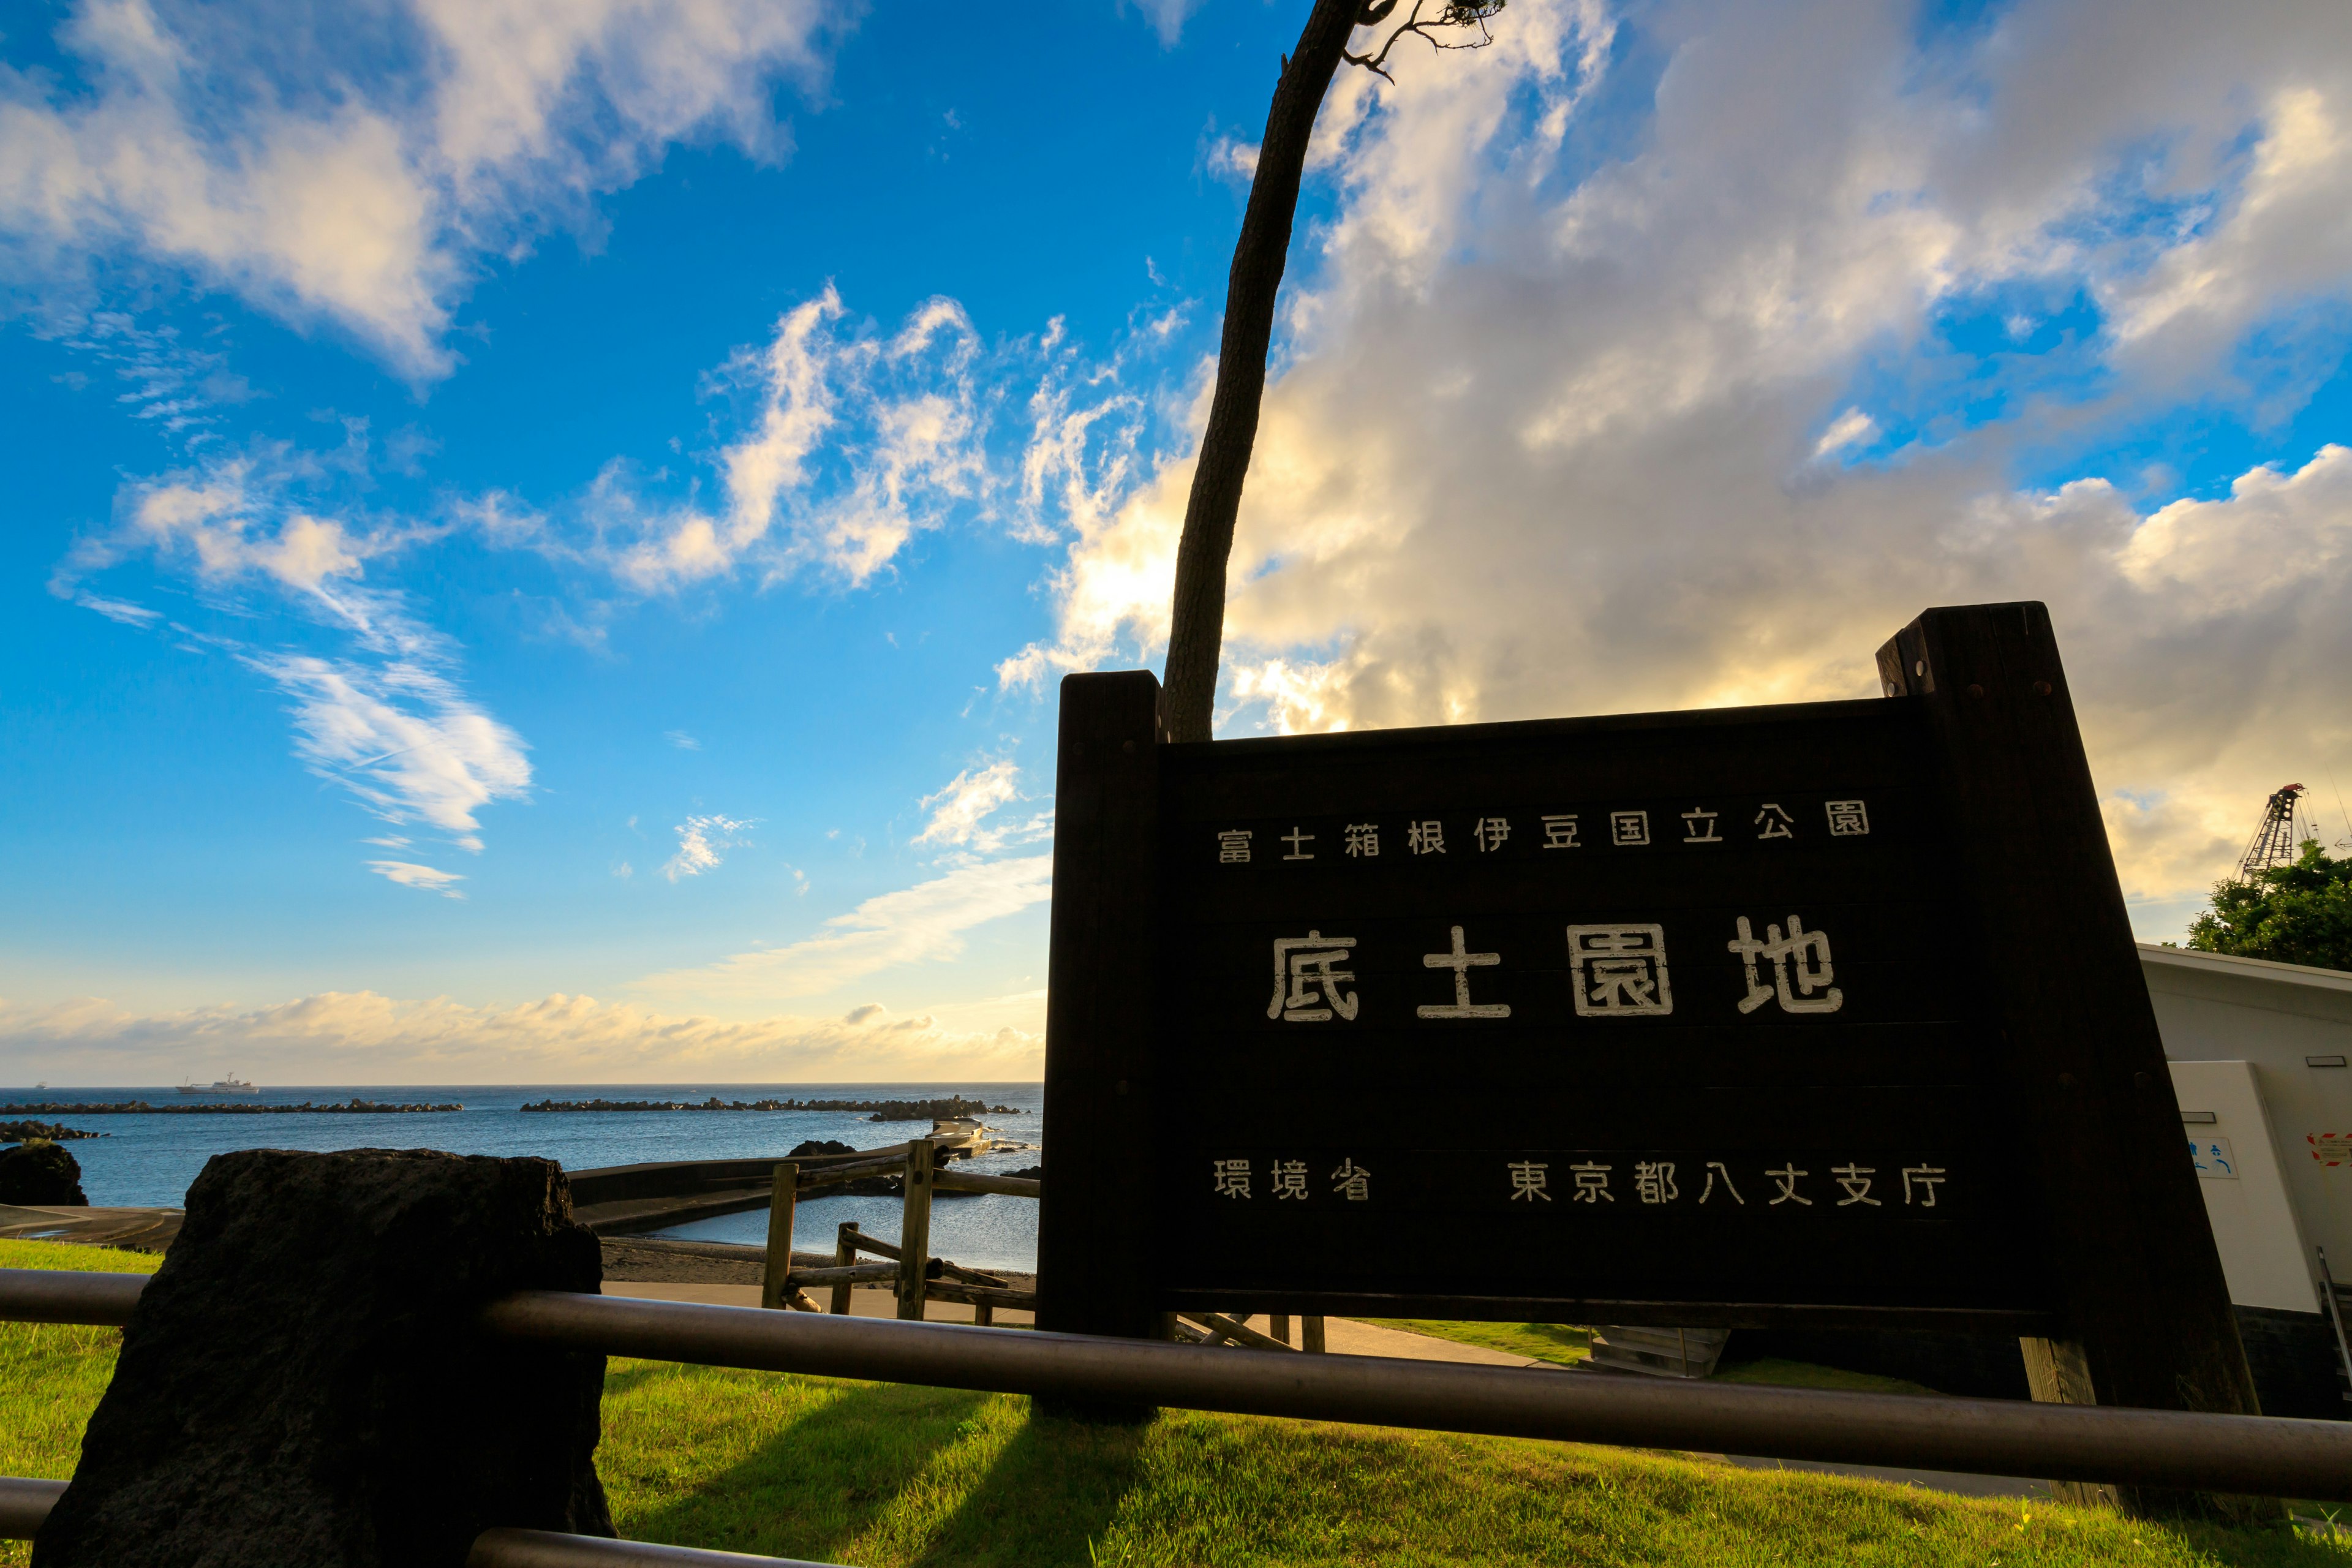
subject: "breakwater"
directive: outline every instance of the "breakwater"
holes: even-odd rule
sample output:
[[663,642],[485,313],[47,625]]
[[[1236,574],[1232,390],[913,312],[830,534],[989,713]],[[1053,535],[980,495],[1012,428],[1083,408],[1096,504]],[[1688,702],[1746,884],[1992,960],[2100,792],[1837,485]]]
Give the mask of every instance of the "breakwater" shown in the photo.
[[[233,1115],[437,1113],[460,1112],[466,1108],[460,1103],[389,1103],[354,1099],[347,1102],[303,1102],[297,1104],[238,1103],[152,1103],[143,1100],[119,1101],[13,1103],[0,1106],[0,1110],[45,1115],[172,1114],[229,1114]],[[44,1136],[80,1136],[84,1133],[40,1133]]]
[[712,1097],[703,1100],[545,1100],[519,1107],[524,1112],[783,1111],[870,1112],[869,1120],[878,1121],[959,1119],[991,1114],[1019,1114],[1015,1107],[956,1097],[913,1100],[873,1100],[766,1099],[756,1100],[724,1100]]
[[0,1143],[15,1143],[37,1139],[59,1142],[103,1137],[101,1133],[70,1128],[56,1123],[47,1123],[36,1121],[0,1121]]

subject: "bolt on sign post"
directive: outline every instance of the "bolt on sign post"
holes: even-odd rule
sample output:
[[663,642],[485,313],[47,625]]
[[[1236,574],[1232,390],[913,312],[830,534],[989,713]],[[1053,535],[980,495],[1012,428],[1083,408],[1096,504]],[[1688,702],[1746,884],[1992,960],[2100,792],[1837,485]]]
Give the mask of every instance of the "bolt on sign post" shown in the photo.
[[1055,1174],[1040,1212],[1041,1328],[1147,1337],[1170,1311],[1223,1310],[1696,1326],[1913,1327],[2018,1335],[2045,1394],[2151,1408],[2256,1409],[2046,611],[2019,604],[1929,610],[1885,646],[1877,700],[1183,744],[1163,742],[1149,672],[1071,676],[1063,683],[1045,1100]]

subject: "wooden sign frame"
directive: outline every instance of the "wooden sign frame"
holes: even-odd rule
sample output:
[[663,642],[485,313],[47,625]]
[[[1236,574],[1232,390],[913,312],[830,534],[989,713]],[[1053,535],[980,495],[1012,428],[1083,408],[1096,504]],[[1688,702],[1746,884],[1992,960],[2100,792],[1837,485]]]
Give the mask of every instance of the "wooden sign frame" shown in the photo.
[[[1172,746],[1158,724],[1158,682],[1147,672],[1071,676],[1062,689],[1044,1121],[1052,1172],[1040,1213],[1040,1327],[1066,1331],[1156,1338],[1177,1308],[1703,1325],[1931,1326],[2019,1334],[2041,1396],[2158,1408],[2251,1411],[2257,1408],[2200,1192],[2180,1151],[2179,1114],[2047,611],[2031,603],[1928,610],[1879,650],[1882,699],[1869,701]],[[1191,856],[1202,782],[1299,759],[1303,773],[1397,760],[1419,745],[1460,769],[1493,748],[1499,779],[1511,746],[1664,748],[1703,733],[1734,750],[1759,736],[1806,737],[1883,721],[1896,702],[1918,823],[1933,818],[1960,945],[1997,936],[1998,963],[1963,950],[1974,1000],[1977,1061],[2006,1129],[2000,1204],[2034,1276],[1947,1305],[1910,1294],[1880,1301],[1848,1279],[1841,1300],[1810,1303],[1783,1279],[1769,1299],[1607,1296],[1479,1290],[1477,1256],[1380,1258],[1395,1289],[1368,1289],[1359,1257],[1337,1291],[1294,1280],[1262,1289],[1175,1272],[1200,1256],[1191,1213],[1172,1207],[1166,1169],[1189,1145],[1170,1112],[1194,1082],[1249,1093],[1250,1061],[1205,1058],[1171,1036],[1187,1003],[1162,942],[1199,947]]]

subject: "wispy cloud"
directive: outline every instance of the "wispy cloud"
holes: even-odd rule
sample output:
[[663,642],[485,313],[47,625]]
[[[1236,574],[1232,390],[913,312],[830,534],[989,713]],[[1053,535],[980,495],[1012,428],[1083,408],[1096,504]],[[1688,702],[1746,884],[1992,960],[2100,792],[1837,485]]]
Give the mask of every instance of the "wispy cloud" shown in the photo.
[[454,887],[454,883],[465,879],[463,876],[420,864],[393,860],[373,860],[367,863],[370,868],[397,884],[439,894],[452,900],[462,900],[464,895]]
[[986,820],[1003,807],[1023,798],[1018,788],[1019,768],[1009,760],[1001,760],[978,769],[966,769],[936,793],[921,799],[920,805],[931,814],[925,826],[912,841],[975,855],[992,855],[1010,846],[1034,842],[1051,835],[1052,812],[1039,813],[1019,823],[991,824]]
[[1018,912],[1050,897],[1051,857],[1047,854],[958,868],[946,876],[867,900],[855,910],[829,920],[818,934],[785,947],[740,953],[713,965],[660,973],[635,983],[630,989],[652,994],[784,999],[826,994],[864,976],[898,966],[953,959],[964,950],[963,933],[976,926]]
[[[170,622],[180,647],[224,652],[272,683],[290,700],[296,754],[316,774],[334,782],[367,811],[394,827],[422,824],[468,852],[482,850],[478,811],[494,801],[525,799],[532,779],[525,742],[464,689],[456,643],[417,619],[404,593],[366,584],[368,565],[410,550],[435,531],[397,519],[353,521],[321,494],[343,468],[318,455],[268,448],[206,459],[186,469],[126,483],[118,498],[116,527],[83,540],[56,569],[50,591],[128,626],[154,626],[155,612],[90,591],[87,580],[143,559],[160,574],[185,578],[202,595],[243,595],[235,605],[241,626],[268,624],[261,611],[274,605],[326,637],[332,653],[206,634]],[[396,874],[377,862],[373,868],[417,887],[416,868]]]
[[674,748],[688,751],[698,751],[702,749],[699,741],[689,733],[680,730],[673,730],[665,732],[665,738]]
[[291,699],[298,752],[313,772],[341,785],[374,815],[394,825],[423,821],[469,852],[482,849],[477,811],[495,800],[526,798],[531,776],[521,739],[474,704],[449,678],[415,660],[397,659],[373,664],[297,655],[248,655],[244,662],[273,679]]
[[739,837],[755,824],[750,820],[740,821],[715,815],[695,815],[676,826],[679,848],[661,868],[662,875],[674,883],[683,878],[699,875],[720,866],[722,858],[720,851],[738,847],[744,841]]

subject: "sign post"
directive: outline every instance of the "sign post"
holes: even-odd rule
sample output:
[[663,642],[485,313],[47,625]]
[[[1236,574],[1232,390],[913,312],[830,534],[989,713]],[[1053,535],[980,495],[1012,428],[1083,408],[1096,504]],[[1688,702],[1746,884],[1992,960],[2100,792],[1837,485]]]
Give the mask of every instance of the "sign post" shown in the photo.
[[2055,1394],[2147,1407],[2252,1411],[2251,1391],[2045,611],[2015,604],[1928,611],[1882,650],[1880,700],[1173,745],[1160,742],[1149,673],[1074,676],[1064,681],[1045,1106],[1055,1171],[1040,1218],[1041,1327],[1138,1336],[1179,1309],[1697,1326],[1918,1327],[2019,1335]]

